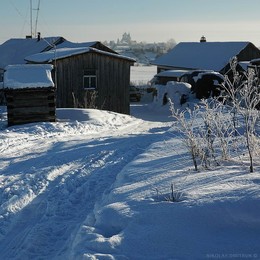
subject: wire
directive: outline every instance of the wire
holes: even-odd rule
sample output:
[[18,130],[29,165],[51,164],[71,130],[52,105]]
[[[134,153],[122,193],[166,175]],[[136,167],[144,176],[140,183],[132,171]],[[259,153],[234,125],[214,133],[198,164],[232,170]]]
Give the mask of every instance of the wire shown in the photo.
[[28,10],[27,8],[26,16],[23,15],[13,2],[12,0],[9,0],[10,3],[15,10],[18,14],[23,20],[23,23],[20,36],[22,36],[24,31],[25,26],[26,24],[29,25],[31,24],[29,23],[27,17],[28,19]]
[[28,25],[27,18],[29,13],[29,9],[27,9],[26,18],[26,19],[23,24],[21,31],[20,37],[21,37],[25,34],[24,33],[26,22]]
[[25,24],[26,22],[29,26],[30,24],[27,19],[27,17],[24,17],[24,16],[19,10],[13,2],[14,1],[10,0],[9,1],[18,14],[19,14],[24,21]]

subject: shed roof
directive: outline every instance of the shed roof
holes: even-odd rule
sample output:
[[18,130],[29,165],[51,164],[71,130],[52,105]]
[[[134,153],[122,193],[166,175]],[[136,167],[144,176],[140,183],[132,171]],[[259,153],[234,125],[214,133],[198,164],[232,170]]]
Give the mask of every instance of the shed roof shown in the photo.
[[131,62],[135,62],[135,60],[131,58],[117,54],[104,51],[96,49],[97,48],[87,47],[82,47],[80,48],[63,48],[53,49],[49,51],[35,54],[27,57],[25,59],[26,61],[34,63],[50,63],[54,61],[56,59],[62,59],[76,55],[92,52],[98,53],[123,59],[127,60]]
[[186,70],[165,70],[167,71],[163,71],[155,75],[155,76],[160,77],[180,77],[186,73],[190,71]]
[[118,53],[110,48],[103,44],[99,41],[84,42],[78,43],[72,42],[65,40],[64,42],[56,46],[57,49],[62,48],[74,48],[91,47],[100,50],[113,53],[118,54]]
[[76,43],[72,42],[67,40],[65,40],[65,41],[57,46],[57,48],[74,48],[89,47],[93,47],[99,42],[97,41],[86,42]]
[[231,58],[239,54],[250,42],[181,42],[174,47],[171,51],[155,60],[152,64],[159,66],[165,66],[178,68],[197,69],[207,69],[211,70],[220,71],[223,67],[227,65],[230,59]]
[[6,67],[6,70],[4,76],[4,88],[12,89],[33,88],[38,88],[51,87],[55,86],[52,80],[51,71],[53,68],[53,66],[48,64],[23,64],[21,65],[10,65]]

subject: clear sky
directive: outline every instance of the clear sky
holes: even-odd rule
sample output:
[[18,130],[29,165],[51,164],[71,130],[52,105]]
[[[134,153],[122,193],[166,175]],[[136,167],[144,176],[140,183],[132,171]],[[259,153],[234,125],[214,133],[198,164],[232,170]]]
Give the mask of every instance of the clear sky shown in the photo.
[[[207,41],[250,41],[258,47],[260,46],[260,0],[41,0],[38,21],[37,31],[41,32],[43,36],[62,36],[68,40],[77,42],[88,41],[105,41],[116,40],[121,37],[124,32],[130,33],[133,40],[149,42],[159,42],[173,39],[177,42],[186,41],[198,41],[202,35],[206,35]],[[1,27],[0,32],[0,44],[10,38],[20,38],[30,34],[30,0],[0,0],[1,4],[0,7]],[[35,23],[37,11],[33,10],[33,32],[35,29]],[[32,0],[33,8],[37,10],[38,0]]]

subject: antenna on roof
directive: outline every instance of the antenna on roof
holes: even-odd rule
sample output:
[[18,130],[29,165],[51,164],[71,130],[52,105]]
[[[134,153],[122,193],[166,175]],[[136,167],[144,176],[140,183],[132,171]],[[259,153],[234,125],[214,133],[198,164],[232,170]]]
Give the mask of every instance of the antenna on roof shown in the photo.
[[36,18],[35,27],[35,31],[34,35],[36,36],[37,32],[38,18],[39,16],[40,4],[40,0],[38,0],[38,4],[37,9],[33,9],[37,11]]
[[30,28],[31,34],[30,35],[32,39],[33,34],[33,30],[32,26],[33,28],[32,23],[32,0],[30,0]]
[[[33,9],[33,7],[32,0],[30,0],[30,28],[31,34],[30,32],[31,39],[34,35],[36,38],[37,33],[37,29],[38,21],[40,6],[40,0],[38,0],[38,4],[36,9]],[[37,11],[35,25],[34,32],[33,29],[33,11]]]

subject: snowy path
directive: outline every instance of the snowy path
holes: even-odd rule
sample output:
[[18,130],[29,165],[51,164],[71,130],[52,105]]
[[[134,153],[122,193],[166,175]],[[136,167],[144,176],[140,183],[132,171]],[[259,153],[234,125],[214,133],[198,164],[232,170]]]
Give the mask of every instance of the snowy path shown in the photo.
[[[78,136],[72,133],[51,135],[41,129],[41,133],[22,136],[8,139],[4,139],[2,150],[0,184],[1,190],[0,197],[1,201],[0,214],[1,219],[0,234],[4,239],[0,241],[1,259],[34,259],[40,256],[43,259],[62,259],[71,250],[70,246],[82,223],[93,210],[96,203],[98,203],[114,183],[119,172],[139,154],[145,150],[153,141],[160,139],[161,129],[143,122],[143,121],[134,122],[120,127],[120,136],[116,130],[108,136],[108,131],[99,132],[91,137],[87,134]],[[143,134],[135,134],[141,127]]]
[[[238,160],[225,162],[216,168],[194,172],[191,159],[173,126],[166,112],[163,117],[161,112],[140,104],[136,104],[132,107],[135,117],[97,110],[59,110],[59,121],[55,123],[40,123],[6,128],[4,118],[0,125],[0,260],[49,259],[94,259],[116,260],[121,259],[155,260],[162,259],[178,259],[237,258],[242,257],[255,259],[259,259],[260,227],[259,214],[260,184],[259,165],[255,168],[257,172],[249,174],[247,165]],[[170,196],[172,183],[174,187],[174,194],[180,195],[180,202],[174,203],[165,200]]]

